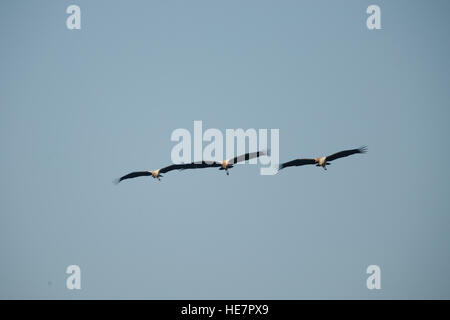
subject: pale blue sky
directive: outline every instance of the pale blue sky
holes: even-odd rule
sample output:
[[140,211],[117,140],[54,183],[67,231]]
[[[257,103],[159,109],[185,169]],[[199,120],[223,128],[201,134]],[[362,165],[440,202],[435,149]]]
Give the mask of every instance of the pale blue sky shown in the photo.
[[[204,1],[10,1],[0,3],[0,131],[0,194],[0,298],[205,298],[272,298],[276,299],[327,298],[450,298],[449,177],[447,139],[449,135],[450,67],[448,1]],[[368,145],[370,153],[336,161],[327,172],[315,167],[289,168],[275,176],[260,176],[258,166],[236,166],[229,176],[216,170],[168,173],[161,183],[144,178],[113,186],[112,180],[130,171],[155,169],[170,163],[171,133],[175,128],[193,129],[193,120],[202,120],[205,128],[280,128],[280,160],[326,155],[342,149]],[[66,9],[72,3],[82,7],[82,30],[72,32],[65,27]],[[82,290],[69,292],[65,286],[67,265],[78,264],[82,272]],[[377,3],[382,9],[382,30],[370,31],[366,28],[366,7]],[[365,268],[372,264],[381,266],[382,290],[367,290]]]

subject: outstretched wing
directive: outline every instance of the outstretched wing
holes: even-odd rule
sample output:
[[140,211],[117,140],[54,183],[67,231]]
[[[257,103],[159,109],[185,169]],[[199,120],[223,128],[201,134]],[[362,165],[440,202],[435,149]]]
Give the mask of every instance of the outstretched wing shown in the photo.
[[116,183],[118,183],[122,181],[122,180],[134,178],[142,176],[150,176],[152,175],[151,172],[147,171],[139,171],[137,172],[133,172],[123,176],[117,180],[116,179]]
[[195,163],[186,164],[184,168],[182,168],[182,170],[189,169],[197,169],[215,167],[221,167],[221,162],[213,161],[203,161],[200,163]]
[[175,170],[198,169],[212,167],[220,167],[220,163],[214,162],[208,163],[204,161],[200,163],[194,163],[196,162],[185,164],[174,164],[160,169],[159,173],[165,173],[174,170]]
[[239,162],[245,161],[262,156],[266,155],[267,153],[263,151],[258,151],[256,152],[248,153],[235,157],[231,159],[227,162],[230,165],[235,164]]
[[279,166],[279,170],[280,170],[284,168],[294,166],[299,166],[315,164],[316,163],[314,159],[297,159],[287,162],[283,163]]
[[183,169],[184,165],[185,164],[173,164],[168,166],[167,166],[163,168],[159,169],[159,173],[166,173],[173,170],[179,170]]
[[355,154],[362,153],[366,153],[367,151],[367,147],[365,146],[357,149],[346,150],[335,153],[326,157],[327,162],[328,161],[332,161],[341,158],[349,156]]

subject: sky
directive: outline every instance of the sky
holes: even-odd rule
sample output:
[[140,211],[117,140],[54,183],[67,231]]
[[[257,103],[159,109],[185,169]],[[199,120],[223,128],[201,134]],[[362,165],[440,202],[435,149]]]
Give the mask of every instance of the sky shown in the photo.
[[[388,1],[200,0],[180,1],[7,1],[0,3],[0,196],[0,299],[446,299],[450,298],[450,216],[448,152],[450,84],[449,1]],[[161,182],[147,177],[112,184],[113,180],[131,171],[156,169],[171,164],[172,132],[181,127],[193,132],[194,120],[201,120],[204,128],[279,129],[279,160],[327,155],[340,150],[368,145],[368,153],[334,161],[327,171],[311,166],[284,169],[276,175],[260,175],[259,165],[238,165],[227,175],[215,169],[167,173]],[[366,7],[376,3],[381,9],[381,30],[368,30]],[[81,30],[68,30],[66,8],[73,3],[81,8]],[[69,290],[66,285],[68,265],[78,265],[81,270],[81,290]],[[368,290],[366,268],[375,264],[381,269],[381,289]]]

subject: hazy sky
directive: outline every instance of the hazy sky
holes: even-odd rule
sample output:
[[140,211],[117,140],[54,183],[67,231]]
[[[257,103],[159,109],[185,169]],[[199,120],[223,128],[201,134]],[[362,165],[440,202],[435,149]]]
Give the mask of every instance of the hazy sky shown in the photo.
[[[260,1],[217,0],[159,1],[8,1],[0,3],[0,148],[0,298],[159,298],[256,298],[291,299],[314,298],[450,298],[450,214],[448,157],[450,62],[448,1]],[[215,169],[168,173],[161,182],[145,177],[114,185],[111,181],[130,171],[155,169],[171,163],[171,133],[178,128],[193,130],[193,120],[203,120],[203,128],[269,128],[280,129],[280,160],[326,155],[339,150],[368,145],[369,153],[335,161],[327,171],[312,166],[286,169],[274,176],[261,176],[257,165],[235,167],[229,176]],[[366,26],[366,8],[372,4],[380,5],[382,30],[369,31]],[[66,8],[72,3],[81,7],[81,30],[66,29]],[[81,290],[66,289],[66,267],[75,264],[81,267]],[[381,267],[381,290],[366,289],[366,267],[373,264]]]

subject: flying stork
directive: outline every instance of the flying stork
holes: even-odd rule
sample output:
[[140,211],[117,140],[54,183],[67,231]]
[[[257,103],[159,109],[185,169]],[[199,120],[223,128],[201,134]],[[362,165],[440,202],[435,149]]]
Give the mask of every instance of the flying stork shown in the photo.
[[234,164],[244,161],[245,161],[262,156],[267,155],[267,152],[263,151],[258,151],[256,152],[248,153],[226,160],[213,162],[213,166],[216,167],[216,166],[220,166],[219,170],[225,170],[227,175],[229,175],[229,174],[228,170],[232,168],[233,168]]
[[367,153],[367,147],[365,146],[356,149],[346,150],[335,153],[331,155],[317,158],[313,159],[304,158],[302,159],[298,159],[283,163],[279,166],[279,170],[283,169],[287,167],[296,166],[311,165],[315,165],[319,167],[323,167],[326,171],[327,170],[326,166],[332,164],[328,161],[332,161],[341,158],[360,153]]
[[174,170],[196,169],[201,168],[206,168],[212,166],[204,162],[200,163],[177,164],[173,164],[156,170],[148,171],[138,171],[127,174],[116,180],[116,184],[124,180],[144,176],[150,176],[160,181],[163,176],[162,174]]

